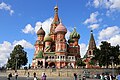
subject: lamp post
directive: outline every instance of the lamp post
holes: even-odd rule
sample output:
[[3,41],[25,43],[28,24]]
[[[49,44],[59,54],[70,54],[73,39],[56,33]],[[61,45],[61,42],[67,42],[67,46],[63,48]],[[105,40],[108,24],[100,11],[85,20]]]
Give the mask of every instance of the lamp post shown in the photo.
[[17,72],[17,60],[19,56],[17,53],[15,56],[16,60],[15,72],[16,70]]
[[112,61],[112,74],[114,77],[114,62],[113,64],[114,57],[112,55],[110,58]]

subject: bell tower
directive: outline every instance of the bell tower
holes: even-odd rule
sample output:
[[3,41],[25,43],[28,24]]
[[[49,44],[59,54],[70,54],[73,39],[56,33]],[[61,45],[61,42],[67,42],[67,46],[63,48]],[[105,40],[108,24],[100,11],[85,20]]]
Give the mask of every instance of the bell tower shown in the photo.
[[96,45],[93,34],[93,30],[91,30],[91,34],[89,44],[87,52],[87,57],[93,57],[93,55],[94,57],[93,52],[96,47]]

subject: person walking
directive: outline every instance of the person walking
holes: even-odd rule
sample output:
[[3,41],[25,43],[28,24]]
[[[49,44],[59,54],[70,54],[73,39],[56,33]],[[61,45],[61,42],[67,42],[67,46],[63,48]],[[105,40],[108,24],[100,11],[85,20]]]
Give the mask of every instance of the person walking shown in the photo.
[[8,80],[11,80],[12,76],[12,73],[9,73],[8,78]]
[[47,77],[45,73],[43,73],[41,79],[42,80],[46,80],[46,76]]
[[120,80],[120,72],[116,77],[117,80]]

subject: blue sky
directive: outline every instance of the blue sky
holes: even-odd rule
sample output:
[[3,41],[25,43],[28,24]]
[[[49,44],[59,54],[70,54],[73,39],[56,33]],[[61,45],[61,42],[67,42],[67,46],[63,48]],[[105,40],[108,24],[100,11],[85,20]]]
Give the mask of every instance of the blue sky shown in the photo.
[[66,35],[66,39],[70,38],[69,37],[70,31],[71,33],[74,27],[75,27],[77,31],[80,35],[81,36],[79,42],[81,55],[83,58],[83,56],[86,52],[90,37],[90,31],[92,28],[94,36],[97,46],[99,46],[101,41],[105,40],[111,43],[111,45],[115,45],[120,44],[120,0],[0,0],[0,49],[0,54],[1,52],[0,61],[0,66],[4,65],[5,64],[10,53],[15,45],[20,44],[24,47],[26,52],[27,52],[28,58],[28,63],[31,63],[33,57],[34,51],[34,44],[37,38],[36,33],[36,31],[40,28],[41,24],[46,33],[49,33],[49,28],[54,16],[54,7],[57,3],[59,10],[59,17],[66,28],[67,28],[68,32]]

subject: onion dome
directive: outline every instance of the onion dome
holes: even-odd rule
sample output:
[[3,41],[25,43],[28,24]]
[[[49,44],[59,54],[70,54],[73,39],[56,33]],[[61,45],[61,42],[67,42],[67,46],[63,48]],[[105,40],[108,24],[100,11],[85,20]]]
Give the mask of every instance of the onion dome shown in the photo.
[[44,42],[48,41],[52,42],[52,38],[48,35],[44,37]]
[[74,40],[70,38],[68,41],[68,43],[74,43]]
[[55,31],[55,33],[62,32],[67,33],[67,29],[65,27],[61,22],[56,28]]
[[42,27],[37,31],[37,35],[45,35],[45,32],[42,28]]
[[35,57],[38,58],[43,58],[43,52],[41,51],[39,51],[37,56]]
[[77,33],[75,27],[73,31],[70,35],[71,40],[73,38],[78,38],[79,39],[80,38],[80,34]]

